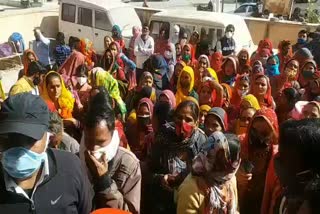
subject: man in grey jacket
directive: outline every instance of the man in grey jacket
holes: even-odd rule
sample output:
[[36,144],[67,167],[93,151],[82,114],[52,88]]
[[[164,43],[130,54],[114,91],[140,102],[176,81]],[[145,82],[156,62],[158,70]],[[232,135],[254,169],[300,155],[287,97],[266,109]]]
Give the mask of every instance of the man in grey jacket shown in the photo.
[[[99,92],[99,94],[92,98],[91,102],[96,104],[94,107],[92,104],[86,116],[83,141],[82,140],[80,147],[80,158],[85,166],[87,167],[88,175],[94,187],[95,193],[95,204],[96,208],[110,207],[129,211],[134,214],[140,213],[141,181],[141,173],[139,161],[133,153],[119,146],[120,142],[119,134],[115,128],[115,117],[113,109],[110,108],[108,94],[102,94],[105,92]],[[102,99],[102,102],[96,101],[102,97],[106,97],[106,99]]]

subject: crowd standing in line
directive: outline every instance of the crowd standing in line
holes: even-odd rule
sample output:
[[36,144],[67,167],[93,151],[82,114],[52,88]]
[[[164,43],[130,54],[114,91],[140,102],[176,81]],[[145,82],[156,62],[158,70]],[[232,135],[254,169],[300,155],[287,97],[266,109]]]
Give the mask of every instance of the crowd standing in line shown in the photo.
[[[24,68],[20,71],[18,79],[11,89],[7,98],[1,90],[0,131],[1,164],[0,175],[0,213],[74,213],[85,214],[105,208],[112,208],[134,213],[151,214],[236,213],[291,213],[308,214],[319,213],[320,185],[319,169],[320,139],[320,111],[319,32],[299,31],[296,45],[285,39],[278,44],[274,44],[267,38],[259,42],[257,50],[252,54],[244,49],[237,53],[234,32],[239,29],[232,25],[226,27],[224,36],[218,40],[215,49],[209,49],[208,36],[205,31],[189,33],[177,24],[170,39],[169,26],[163,25],[159,30],[158,37],[152,38],[148,25],[132,27],[132,36],[127,47],[118,25],[112,27],[112,36],[106,36],[102,45],[105,49],[103,54],[97,54],[92,42],[85,38],[70,37],[66,45],[64,33],[58,32],[53,62],[49,55],[50,40],[43,36],[39,28],[34,30],[36,40],[32,49],[25,50],[23,58]],[[275,45],[279,50],[274,53]]]

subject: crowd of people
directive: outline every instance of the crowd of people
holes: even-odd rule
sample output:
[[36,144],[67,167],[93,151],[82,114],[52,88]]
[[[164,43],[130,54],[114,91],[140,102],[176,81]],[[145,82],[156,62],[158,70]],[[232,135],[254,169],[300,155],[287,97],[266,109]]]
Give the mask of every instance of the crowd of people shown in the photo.
[[91,40],[71,37],[66,45],[64,33],[58,32],[53,61],[50,57],[49,42],[38,28],[34,30],[36,41],[32,50],[24,50],[23,66],[17,81],[12,87],[7,98],[2,101],[0,113],[0,146],[1,152],[0,189],[0,213],[76,213],[86,214],[101,208],[114,208],[133,213],[151,214],[236,213],[319,213],[320,185],[319,171],[320,135],[320,111],[319,32],[308,32],[304,30],[299,31],[296,45],[285,39],[278,44],[278,51],[273,50],[274,44],[267,38],[259,42],[257,50],[252,54],[244,49],[236,54],[236,44],[233,38],[236,28],[230,24],[225,31],[225,35],[217,43],[215,50],[209,50],[208,45],[196,31],[190,35],[182,28],[175,26],[174,36],[170,39],[170,31],[165,25],[160,29],[158,38],[153,38],[147,25],[132,28],[133,35],[127,46],[122,35],[120,27],[116,25],[112,27],[112,35],[104,38],[104,54],[97,54]]

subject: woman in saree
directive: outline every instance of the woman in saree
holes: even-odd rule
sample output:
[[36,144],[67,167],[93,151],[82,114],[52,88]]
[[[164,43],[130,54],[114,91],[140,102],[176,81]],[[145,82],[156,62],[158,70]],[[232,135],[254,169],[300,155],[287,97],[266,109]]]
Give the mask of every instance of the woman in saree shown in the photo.
[[181,102],[182,102],[188,97],[190,96],[196,99],[197,100],[199,99],[198,95],[194,89],[194,73],[192,68],[188,66],[185,66],[181,72],[177,83],[177,87],[176,100],[178,106]]
[[193,161],[191,174],[187,177],[181,185],[178,193],[177,214],[210,213],[217,213],[221,214],[234,213],[238,213],[238,197],[236,179],[235,175],[238,170],[241,161],[240,156],[240,143],[238,138],[232,134],[224,134],[218,131],[212,134],[208,139],[208,141],[202,148],[201,152]]
[[256,75],[251,86],[251,88],[250,93],[251,93],[258,99],[259,103],[262,108],[268,108],[275,109],[275,104],[272,95],[272,91],[269,78],[267,76],[263,75]]
[[[241,146],[242,150],[241,153],[242,163],[237,175],[238,187],[240,203],[240,212],[245,213],[259,213],[261,208],[263,195],[265,189],[266,173],[268,168],[272,163],[273,158],[278,150],[278,145],[279,130],[277,117],[275,112],[271,109],[261,109],[254,115],[248,128],[248,131],[245,139]],[[255,204],[251,202],[255,200]]]
[[119,43],[115,42],[112,42],[110,45],[110,49],[114,56],[117,64],[124,72],[126,80],[128,81],[128,91],[129,91],[133,90],[136,86],[136,64],[132,61],[123,53]]

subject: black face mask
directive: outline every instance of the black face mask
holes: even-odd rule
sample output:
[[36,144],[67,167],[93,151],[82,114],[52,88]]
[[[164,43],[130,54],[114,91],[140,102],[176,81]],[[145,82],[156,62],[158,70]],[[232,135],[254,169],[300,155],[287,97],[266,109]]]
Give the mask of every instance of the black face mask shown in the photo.
[[249,138],[251,140],[249,141],[252,146],[259,149],[267,149],[269,145],[271,142],[272,138],[270,136],[266,137],[262,137],[258,135],[255,131],[252,131],[251,130]]
[[36,86],[40,84],[40,77],[35,77],[33,80],[33,84]]
[[145,127],[151,123],[151,121],[150,116],[138,116],[137,119],[138,123],[140,127]]

